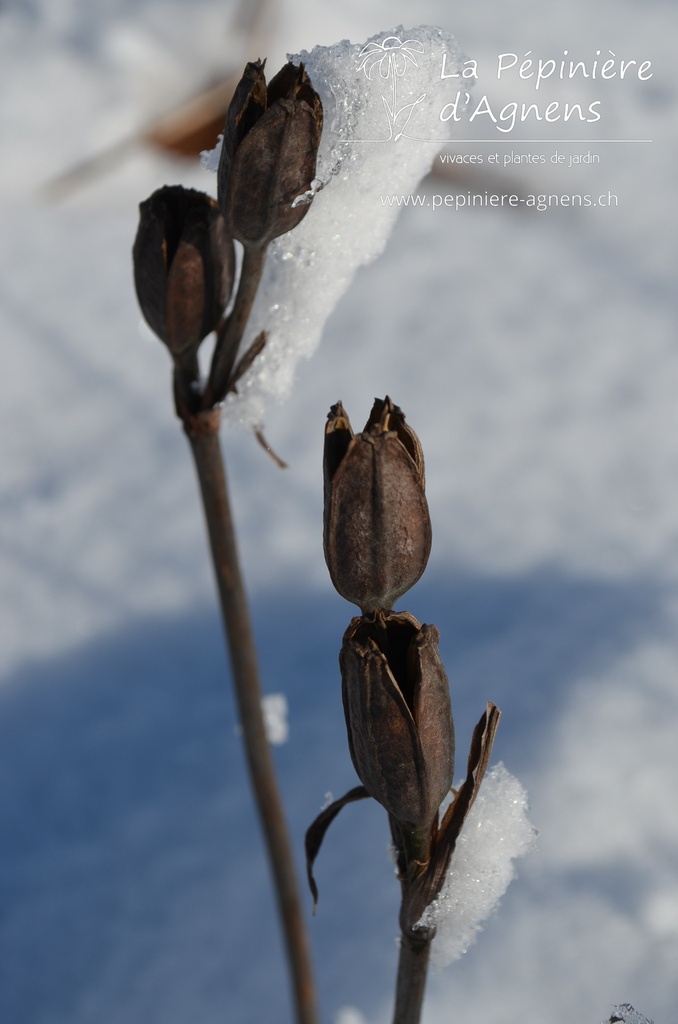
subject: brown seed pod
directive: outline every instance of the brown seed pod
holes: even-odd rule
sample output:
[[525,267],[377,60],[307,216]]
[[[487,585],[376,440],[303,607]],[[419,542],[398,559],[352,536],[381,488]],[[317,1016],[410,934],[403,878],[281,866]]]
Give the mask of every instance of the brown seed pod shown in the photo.
[[137,296],[143,315],[151,328],[167,346],[175,359],[193,351],[218,324],[229,298],[233,283],[235,262],[233,243],[216,202],[204,193],[179,186],[164,186],[140,204],[140,220],[133,248],[134,277]]
[[350,753],[356,772],[369,794],[381,803],[397,821],[411,827],[420,828],[430,826],[452,783],[454,764],[454,732],[448,681],[438,650],[439,631],[432,625],[421,625],[411,614],[376,611],[371,615],[353,619],[345,635],[340,655],[342,690]]
[[264,70],[265,62],[257,61],[247,64],[228,111],[218,172],[218,199],[232,235],[245,246],[262,249],[274,238],[294,228],[308,212],[309,204],[293,202],[308,191],[315,176],[317,155],[323,124],[322,102],[312,86],[303,65],[288,64],[266,85]]
[[424,489],[424,461],[418,438],[406,423],[403,412],[387,398],[376,400],[364,431],[355,437],[341,402],[331,408],[325,434],[324,467],[325,492],[324,511],[324,551],[332,582],[340,594],[366,612],[376,608],[391,608],[397,599],[416,583],[426,567],[431,547],[431,525]]

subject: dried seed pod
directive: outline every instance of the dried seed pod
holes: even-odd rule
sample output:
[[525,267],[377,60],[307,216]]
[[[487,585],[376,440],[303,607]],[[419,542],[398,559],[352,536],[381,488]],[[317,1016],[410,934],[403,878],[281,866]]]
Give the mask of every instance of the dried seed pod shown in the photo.
[[224,220],[215,201],[202,192],[178,186],[164,186],[140,204],[140,221],[133,249],[134,275],[137,297],[143,314],[149,325],[176,358],[194,350],[217,325],[229,298],[233,283],[235,262],[233,242],[227,232]]
[[324,552],[333,584],[342,596],[359,606],[363,612],[376,608],[388,608],[419,579],[427,564],[431,545],[431,524],[424,489],[424,462],[421,447],[416,435],[406,423],[403,412],[387,398],[375,402],[364,431],[354,436],[347,416],[340,402],[331,408],[326,427],[324,457],[325,504],[324,511]]
[[227,116],[218,171],[218,199],[233,237],[251,248],[263,248],[274,238],[292,229],[303,219],[309,208],[309,203],[292,204],[309,189],[315,176],[317,155],[323,124],[322,102],[312,86],[303,65],[286,64],[266,87],[264,71],[265,61],[249,62],[232,100]]
[[356,771],[367,792],[382,804],[397,821],[413,828],[430,827],[452,783],[454,764],[454,732],[447,676],[438,652],[439,631],[432,625],[421,625],[411,614],[376,611],[371,615],[353,619],[345,635],[340,655],[342,690],[350,753]]

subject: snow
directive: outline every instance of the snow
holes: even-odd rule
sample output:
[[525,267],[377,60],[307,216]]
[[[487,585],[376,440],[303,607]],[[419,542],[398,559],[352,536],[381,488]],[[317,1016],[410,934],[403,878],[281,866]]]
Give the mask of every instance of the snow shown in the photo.
[[[274,746],[282,745],[287,742],[289,736],[288,711],[288,703],[285,694],[264,694],[261,699],[261,704],[266,735],[269,743]],[[234,734],[242,737],[242,728],[239,724],[234,727]]]
[[624,1024],[653,1024],[653,1022],[639,1013],[629,1004],[623,1004],[614,1007],[609,1019],[610,1022],[619,1021]]
[[[328,317],[358,270],[381,254],[400,209],[382,202],[382,196],[411,193],[429,170],[437,139],[441,144],[453,137],[454,123],[439,121],[448,90],[440,75],[441,55],[446,54],[447,74],[462,73],[463,59],[455,38],[436,27],[424,26],[406,30],[400,26],[375,34],[363,45],[344,41],[287,56],[295,64],[303,63],[323,102],[324,123],[311,211],[294,231],[275,240],[268,251],[264,275],[247,333],[253,338],[264,329],[268,335],[264,357],[257,361],[226,408],[226,415],[253,426],[261,422],[271,401],[288,397],[298,359],[313,355]],[[203,169],[216,171],[221,141],[214,151],[201,155]],[[404,66],[388,64],[398,57]]]
[[264,724],[269,742],[273,745],[280,745],[287,742],[289,735],[289,729],[287,717],[288,713],[288,703],[285,694],[267,694],[262,699],[264,718]]
[[352,1007],[346,1007],[341,1009],[336,1018],[336,1024],[366,1024],[365,1019],[359,1011]]
[[[654,78],[605,87],[605,137],[656,139],[652,145],[600,145],[600,166],[498,166],[491,180],[538,192],[618,192],[617,209],[544,211],[410,208],[397,219],[382,255],[360,268],[331,314],[313,359],[298,362],[288,401],[266,407],[266,437],[291,467],[280,473],[245,431],[223,430],[266,691],[287,694],[291,738],[274,750],[300,864],[303,833],[329,789],[339,795],[356,784],[347,751],[336,658],[350,611],[331,589],[322,554],[320,469],[324,418],[336,398],[361,409],[386,392],[403,408],[424,446],[434,537],[430,568],[402,606],[441,630],[441,650],[449,673],[460,752],[488,699],[503,710],[494,754],[526,787],[539,842],[464,959],[431,977],[425,1014],[430,1023],[600,1022],[623,999],[659,1024],[675,1019],[678,950],[675,817],[678,648],[678,358],[675,287],[678,84],[673,69],[678,10],[662,2],[554,0],[547,12],[530,0],[451,7],[441,0],[329,3],[282,0],[247,50],[229,22],[234,6],[205,0],[84,3],[13,0],[0,13],[0,204],[3,227],[0,268],[2,474],[0,541],[3,664],[0,694],[0,899],[0,1018],[18,1024],[243,1022],[291,1019],[274,906],[250,801],[192,466],[171,405],[167,352],[140,330],[129,265],[139,202],[165,182],[213,190],[214,180],[198,167],[140,145],[118,152],[58,203],[40,193],[44,183],[78,161],[118,143],[210,81],[262,55],[277,69],[287,54],[349,38],[359,47],[386,24],[439,23],[480,66],[475,92],[500,104],[534,95],[490,73],[499,52],[592,55],[598,48],[653,61]],[[381,809],[369,800],[342,811],[317,860],[320,907],[310,926],[324,1015],[330,1021],[349,1003],[371,1024],[389,1021],[397,955],[398,887],[387,855],[388,829]],[[465,138],[450,153],[526,152],[525,143],[478,147]],[[454,192],[451,183],[435,177],[416,190],[425,197]],[[588,105],[604,84],[578,81],[575,98]]]
[[484,921],[494,912],[515,874],[514,860],[534,849],[535,831],[527,817],[527,793],[517,780],[500,763],[486,775],[455,848],[446,880],[439,896],[426,910],[420,922],[421,926],[435,926],[437,930],[431,954],[432,963],[439,968],[447,966],[464,954],[475,939]]

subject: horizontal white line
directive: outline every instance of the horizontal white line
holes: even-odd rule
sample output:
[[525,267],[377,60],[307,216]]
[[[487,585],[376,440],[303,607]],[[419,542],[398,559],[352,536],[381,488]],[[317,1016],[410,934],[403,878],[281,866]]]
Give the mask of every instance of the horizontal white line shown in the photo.
[[[498,138],[496,139],[459,139],[446,141],[444,145],[456,145],[460,143],[469,144],[491,143],[534,144],[548,145],[553,144],[585,144],[594,146],[596,145],[609,143],[638,144],[653,143],[655,140],[647,139],[554,139],[516,139]],[[443,140],[436,140],[440,143]]]

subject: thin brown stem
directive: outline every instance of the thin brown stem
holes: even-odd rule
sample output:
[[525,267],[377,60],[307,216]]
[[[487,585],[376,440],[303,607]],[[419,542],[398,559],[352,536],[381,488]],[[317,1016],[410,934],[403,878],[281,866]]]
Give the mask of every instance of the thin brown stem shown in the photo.
[[203,409],[210,409],[225,398],[240,346],[261,278],[266,256],[266,248],[254,248],[246,247],[243,252],[243,258],[238,288],[232,311],[219,334],[209,377],[203,398]]
[[416,939],[411,935],[403,933],[401,939],[396,991],[396,997],[393,1024],[419,1024],[423,1005],[431,944],[434,933],[433,929],[422,932],[422,937]]
[[224,464],[218,434],[219,410],[211,410],[193,417],[185,422],[199,481],[224,624],[227,636],[237,701],[251,780],[267,847],[286,944],[297,1012],[297,1024],[318,1024],[315,991],[309,949],[293,855],[263,718],[257,657],[244,585],[240,569]]

